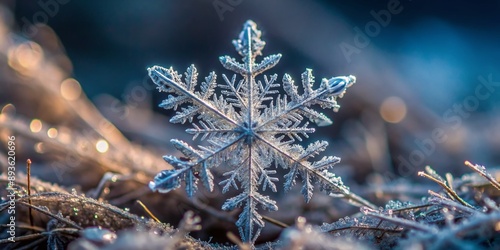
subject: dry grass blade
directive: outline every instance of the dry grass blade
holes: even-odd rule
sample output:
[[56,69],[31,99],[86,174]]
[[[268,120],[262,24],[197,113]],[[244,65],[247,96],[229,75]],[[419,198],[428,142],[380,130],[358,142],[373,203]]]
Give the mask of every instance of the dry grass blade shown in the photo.
[[361,210],[365,215],[373,217],[390,222],[404,227],[428,233],[432,233],[436,232],[436,228],[420,223],[413,221],[407,220],[400,218],[396,217],[392,217],[378,212],[372,209],[365,207],[361,208]]
[[487,172],[485,167],[477,164],[473,164],[470,162],[469,161],[465,161],[465,165],[469,167],[475,171],[488,180],[491,184],[493,186],[497,189],[500,190],[500,184],[492,175]]
[[138,203],[152,219],[159,223],[161,223],[161,221],[148,209],[146,205],[139,200],[136,200],[136,203]]
[[455,190],[448,186],[447,182],[433,170],[430,166],[426,166],[426,169],[425,167],[427,173],[423,172],[418,172],[418,175],[421,176],[425,177],[435,182],[443,188],[451,199],[456,200],[465,206],[470,207],[474,207],[468,203],[460,197],[458,195],[455,191]]
[[[31,195],[31,163],[32,163],[30,159],[28,159],[27,162],[27,185],[28,185],[27,189],[28,193],[28,197],[32,196]],[[33,218],[31,206],[32,206],[31,199],[28,199],[30,205],[29,212],[29,222],[31,227],[35,226],[34,225],[33,222]]]
[[277,226],[282,228],[286,228],[290,226],[288,225],[287,224],[280,221],[264,215],[262,216],[263,220],[264,220],[273,224]]

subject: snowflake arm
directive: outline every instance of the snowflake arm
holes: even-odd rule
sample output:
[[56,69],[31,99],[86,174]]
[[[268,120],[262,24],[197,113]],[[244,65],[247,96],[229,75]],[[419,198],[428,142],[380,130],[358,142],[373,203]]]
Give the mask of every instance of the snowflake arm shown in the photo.
[[[217,102],[210,102],[208,97],[212,96],[213,90],[211,90],[212,86],[208,82],[205,92],[201,93],[193,92],[196,85],[197,73],[195,66],[191,64],[186,73],[186,83],[182,82],[181,78],[176,71],[171,68],[167,69],[159,66],[148,68],[149,75],[160,91],[170,93],[175,93],[179,96],[169,96],[169,98],[160,105],[166,109],[177,109],[178,106],[188,101],[194,105],[187,107],[183,112],[179,112],[170,121],[175,123],[180,122],[184,123],[188,118],[191,122],[193,116],[197,114],[202,115],[205,110],[214,113],[217,117],[225,120],[236,127],[239,124],[230,117],[233,111],[230,109],[220,108],[221,105],[212,105]],[[210,79],[209,82],[215,81],[215,74],[211,73]],[[221,110],[226,110],[226,112],[222,112]]]
[[[286,166],[290,166],[290,172],[285,177],[286,179],[284,189],[289,191],[294,183],[295,185],[295,178],[299,172],[303,181],[303,186],[302,193],[307,203],[311,199],[313,187],[311,184],[311,178],[319,181],[323,188],[321,188],[331,193],[338,193],[345,194],[349,193],[349,189],[344,185],[339,177],[329,176],[325,175],[320,169],[330,168],[334,165],[341,161],[339,157],[330,158],[327,164],[324,163],[320,164],[321,168],[316,169],[315,164],[311,164],[307,159],[326,149],[328,143],[324,141],[313,143],[305,150],[301,147],[294,147],[288,150],[285,150],[264,138],[258,138],[271,148],[272,148],[276,155],[273,155],[280,165]],[[293,156],[299,154],[298,158]]]
[[[323,108],[332,108],[336,111],[339,107],[336,101],[337,97],[342,97],[348,87],[355,83],[356,78],[353,76],[334,77],[329,80],[323,79],[320,88],[316,90],[312,90],[310,82],[314,80],[310,74],[310,70],[307,70],[303,75],[303,85],[305,89],[303,95],[299,95],[297,92],[297,87],[293,85],[293,81],[290,76],[285,75],[284,79],[285,91],[291,95],[292,101],[285,104],[285,107],[281,108],[278,113],[272,113],[266,121],[262,122],[260,126],[264,127],[268,124],[283,119],[289,119],[296,115],[300,115],[300,109],[304,115],[314,121],[320,120],[322,122],[327,122],[328,124],[329,119],[313,110],[309,109],[310,106],[318,104]],[[309,79],[304,80],[304,76],[307,76]]]
[[216,150],[212,150],[207,147],[200,147],[203,151],[203,152],[190,147],[187,143],[175,139],[171,140],[172,144],[187,157],[190,161],[178,158],[174,156],[163,156],[164,160],[174,166],[175,170],[165,170],[159,173],[149,184],[150,189],[164,193],[168,192],[179,187],[182,179],[184,179],[186,186],[186,190],[189,197],[193,197],[196,187],[198,178],[196,177],[194,173],[200,173],[200,176],[205,187],[212,191],[214,186],[213,181],[214,178],[209,169],[210,164],[219,165],[226,158],[223,154],[244,136],[240,136],[230,141],[225,143]]

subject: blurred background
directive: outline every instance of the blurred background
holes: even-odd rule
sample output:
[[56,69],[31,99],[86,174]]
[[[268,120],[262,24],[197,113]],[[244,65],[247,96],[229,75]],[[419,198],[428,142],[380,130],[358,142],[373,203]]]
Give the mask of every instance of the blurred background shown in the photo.
[[[169,145],[169,139],[178,138],[190,141],[190,137],[183,134],[184,126],[167,123],[171,113],[156,107],[167,96],[157,93],[147,76],[147,67],[159,65],[183,72],[191,63],[196,65],[202,78],[211,72],[226,73],[217,59],[222,55],[238,56],[230,41],[236,38],[247,18],[254,20],[263,32],[263,38],[267,43],[263,55],[283,53],[282,61],[268,73],[291,74],[297,82],[305,68],[312,68],[317,80],[339,75],[355,75],[358,81],[339,102],[342,107],[339,112],[324,111],[335,123],[331,126],[318,128],[309,140],[327,140],[331,143],[325,154],[343,158],[336,171],[353,190],[369,198],[375,191],[366,187],[388,188],[402,178],[424,182],[416,174],[429,164],[440,173],[450,172],[457,176],[470,171],[462,163],[467,160],[494,168],[500,164],[500,48],[500,1],[392,1],[207,0],[189,1],[98,1],[52,0],[28,1],[1,0],[0,44],[2,57],[0,61],[0,101],[3,117],[3,136],[14,131],[30,140],[20,142],[19,156],[35,158],[40,165],[53,166],[33,171],[41,178],[66,185],[79,184],[84,191],[95,187],[105,171],[111,171],[126,174],[143,170],[147,165],[146,177],[169,166],[160,159],[163,154],[177,154]],[[55,145],[49,140],[66,134],[70,140]],[[100,172],[81,171],[81,166],[100,165]],[[87,179],[83,182],[73,175],[61,175],[69,170],[85,175]],[[310,215],[312,221],[325,221],[324,216]],[[81,152],[85,145],[95,149]],[[332,212],[331,217],[337,217],[343,213]],[[427,188],[423,188],[419,194],[425,195]],[[46,135],[35,134],[46,130]],[[291,223],[290,218],[280,218]],[[64,163],[55,167],[54,162]]]

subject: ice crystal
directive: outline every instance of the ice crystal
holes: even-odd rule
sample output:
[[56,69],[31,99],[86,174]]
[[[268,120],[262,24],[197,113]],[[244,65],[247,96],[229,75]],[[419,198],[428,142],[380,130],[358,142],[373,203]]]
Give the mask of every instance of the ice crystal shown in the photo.
[[340,178],[327,170],[340,161],[339,157],[329,156],[316,161],[310,159],[325,150],[328,144],[326,141],[317,141],[305,147],[295,144],[296,140],[301,141],[314,131],[305,118],[321,126],[331,124],[331,120],[323,114],[312,109],[313,105],[326,109],[338,110],[337,98],[342,97],[348,87],[355,82],[355,76],[345,76],[322,79],[319,87],[314,88],[314,76],[309,68],[302,75],[303,92],[299,93],[298,88],[290,75],[285,74],[282,79],[282,86],[285,94],[278,91],[277,75],[264,76],[259,81],[256,77],[275,66],[281,58],[281,54],[266,56],[261,62],[256,62],[257,56],[261,56],[265,43],[261,38],[261,32],[253,21],[247,21],[238,38],[232,42],[242,59],[242,63],[228,56],[218,58],[225,68],[236,73],[231,77],[222,74],[223,84],[216,84],[216,73],[211,72],[197,89],[198,73],[194,65],[188,67],[184,80],[174,69],[155,66],[148,69],[150,76],[160,92],[169,93],[168,97],[159,106],[163,108],[177,110],[176,114],[169,120],[173,123],[191,123],[193,127],[185,130],[196,138],[207,141],[207,145],[192,147],[185,142],[175,139],[170,141],[186,157],[163,156],[175,169],[161,171],[150,184],[152,191],[167,192],[178,188],[184,180],[189,197],[195,194],[198,179],[211,191],[214,186],[214,179],[211,168],[225,167],[224,179],[220,183],[225,193],[232,187],[240,191],[238,195],[229,199],[223,204],[222,209],[227,210],[243,207],[237,223],[242,239],[247,242],[254,242],[265,224],[257,210],[257,206],[273,211],[278,209],[275,201],[260,192],[268,188],[277,193],[276,167],[280,167],[289,171],[284,177],[284,190],[288,192],[295,183],[297,176],[301,177],[303,183],[302,194],[308,202],[313,194],[313,183],[319,183],[321,189],[330,194],[339,194],[356,201]]

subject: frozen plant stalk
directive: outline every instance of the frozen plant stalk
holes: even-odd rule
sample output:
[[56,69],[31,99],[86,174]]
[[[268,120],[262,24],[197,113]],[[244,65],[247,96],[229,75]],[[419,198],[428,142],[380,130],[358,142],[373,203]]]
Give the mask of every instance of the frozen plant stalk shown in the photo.
[[[174,156],[163,156],[175,169],[161,171],[149,185],[153,191],[168,192],[179,187],[184,180],[189,197],[195,194],[198,179],[212,192],[214,185],[214,179],[210,169],[217,167],[225,169],[224,180],[219,183],[225,193],[232,187],[240,191],[238,195],[229,199],[223,204],[222,209],[227,210],[243,207],[237,223],[243,241],[254,243],[264,225],[264,221],[258,211],[258,206],[271,211],[277,210],[276,202],[269,197],[260,193],[268,188],[277,193],[275,167],[280,167],[289,171],[284,177],[284,190],[288,192],[295,183],[295,179],[299,175],[303,183],[302,194],[308,202],[313,194],[313,183],[317,182],[327,193],[340,195],[354,202],[367,205],[367,202],[351,193],[338,177],[328,171],[334,165],[340,161],[339,157],[329,156],[313,162],[309,159],[326,149],[328,143],[324,141],[317,141],[306,148],[294,143],[314,132],[305,118],[321,126],[332,124],[330,119],[311,108],[315,105],[327,109],[338,110],[337,97],[342,97],[348,87],[355,82],[355,76],[345,76],[323,79],[319,87],[313,90],[314,78],[309,68],[302,75],[303,92],[299,93],[295,84],[290,75],[285,74],[282,80],[282,86],[287,95],[281,95],[278,90],[277,75],[264,76],[258,81],[257,76],[275,66],[281,58],[281,54],[267,56],[261,62],[256,62],[257,56],[261,56],[265,43],[261,38],[261,33],[254,22],[249,20],[245,23],[242,31],[233,44],[242,58],[241,62],[226,55],[219,58],[224,68],[236,73],[230,78],[222,74],[223,84],[216,84],[216,73],[211,72],[197,89],[198,72],[193,64],[188,68],[184,78],[171,68],[155,66],[148,69],[149,75],[158,87],[159,91],[169,93],[168,97],[159,105],[163,108],[177,110],[176,114],[169,120],[173,123],[184,123],[188,121],[193,124],[186,132],[207,141],[207,146],[190,147],[186,142],[175,139],[171,140],[174,146],[184,154],[186,158],[180,159]],[[220,95],[215,94],[216,89],[220,89]]]

